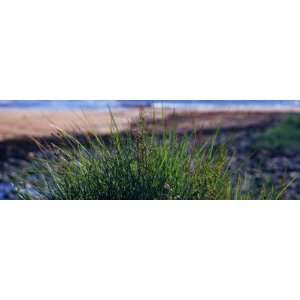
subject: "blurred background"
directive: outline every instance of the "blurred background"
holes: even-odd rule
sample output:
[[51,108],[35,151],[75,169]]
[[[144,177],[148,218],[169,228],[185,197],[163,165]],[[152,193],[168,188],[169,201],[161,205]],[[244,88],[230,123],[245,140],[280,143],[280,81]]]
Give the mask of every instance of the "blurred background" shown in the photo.
[[[42,154],[36,142],[47,143],[54,143],[59,142],[56,135],[57,129],[62,129],[80,136],[91,132],[104,136],[109,136],[111,128],[111,111],[121,131],[128,132],[132,130],[142,109],[149,125],[159,131],[161,126],[176,127],[178,134],[196,131],[200,143],[220,129],[220,139],[228,143],[232,156],[232,163],[233,169],[242,170],[247,178],[259,186],[263,180],[268,180],[273,184],[278,185],[284,182],[292,182],[289,189],[285,195],[286,199],[300,199],[300,180],[296,179],[300,176],[300,101],[241,100],[237,101],[224,100],[166,101],[153,100],[129,101],[102,101],[73,100],[66,101],[48,100],[35,101],[23,100],[1,100],[0,105],[0,199],[17,199],[15,185],[19,177],[28,170],[35,158]],[[38,174],[27,178],[26,188],[30,189],[32,181],[38,180]],[[153,118],[154,114],[156,121],[154,125]]]

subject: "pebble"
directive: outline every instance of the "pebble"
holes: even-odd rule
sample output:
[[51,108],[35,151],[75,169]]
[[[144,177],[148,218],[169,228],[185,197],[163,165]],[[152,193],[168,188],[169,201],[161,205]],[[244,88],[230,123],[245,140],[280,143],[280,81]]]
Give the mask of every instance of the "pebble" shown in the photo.
[[9,199],[10,194],[13,192],[14,188],[14,186],[10,183],[2,183],[4,182],[0,183],[0,200],[4,200]]

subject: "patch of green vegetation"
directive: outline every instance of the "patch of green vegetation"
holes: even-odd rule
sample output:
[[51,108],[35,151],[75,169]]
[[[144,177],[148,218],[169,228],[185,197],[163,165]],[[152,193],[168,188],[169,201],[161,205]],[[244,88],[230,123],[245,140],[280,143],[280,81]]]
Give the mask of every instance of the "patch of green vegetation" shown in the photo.
[[285,152],[285,151],[292,152],[296,151],[300,149],[300,116],[291,116],[284,120],[277,125],[263,133],[258,137],[256,145],[257,149],[264,149],[272,151]]
[[114,124],[110,143],[104,143],[102,139],[96,136],[84,145],[70,135],[64,132],[64,137],[72,147],[66,149],[57,146],[54,160],[45,159],[37,161],[32,173],[42,178],[33,185],[34,193],[20,192],[21,198],[30,199],[34,198],[43,199],[251,199],[255,198],[262,199],[276,199],[282,197],[285,190],[278,191],[271,187],[264,186],[256,194],[250,185],[245,192],[245,182],[244,178],[233,173],[230,168],[230,158],[226,144],[219,145],[216,141],[216,136],[201,146],[191,146],[191,136],[178,137],[175,130],[166,131],[159,137],[148,130],[142,117],[137,132],[126,136],[120,134],[112,116],[113,124]]

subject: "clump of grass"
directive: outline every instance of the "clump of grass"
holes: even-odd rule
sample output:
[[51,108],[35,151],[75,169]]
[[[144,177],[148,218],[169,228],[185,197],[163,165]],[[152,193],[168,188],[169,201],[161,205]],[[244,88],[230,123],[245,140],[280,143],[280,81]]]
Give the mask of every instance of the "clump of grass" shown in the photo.
[[264,149],[272,151],[283,152],[294,152],[300,149],[300,116],[291,116],[282,121],[277,125],[263,133],[258,137],[256,145],[257,149]]
[[232,173],[230,166],[230,158],[226,144],[219,145],[216,141],[216,137],[200,146],[193,147],[190,142],[191,136],[178,137],[175,130],[164,131],[160,137],[148,130],[142,115],[137,132],[127,136],[120,134],[112,116],[113,128],[110,143],[104,143],[102,139],[96,136],[84,145],[69,134],[64,133],[64,137],[71,147],[67,149],[56,147],[55,156],[52,160],[40,160],[36,162],[36,166],[33,170],[33,174],[39,174],[41,180],[36,181],[33,187],[35,194],[21,192],[22,197],[28,199],[34,198],[45,199],[249,199],[253,198],[270,199],[280,198],[285,190],[280,192],[264,187],[256,193],[250,193],[251,187],[245,192],[243,177]]

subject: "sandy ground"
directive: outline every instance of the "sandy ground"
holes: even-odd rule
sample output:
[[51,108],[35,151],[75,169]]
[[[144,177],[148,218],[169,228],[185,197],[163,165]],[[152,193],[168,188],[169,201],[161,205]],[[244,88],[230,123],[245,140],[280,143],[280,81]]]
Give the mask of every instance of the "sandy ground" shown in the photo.
[[[14,139],[14,140],[29,137],[47,137],[56,132],[57,128],[78,133],[90,131],[100,134],[105,134],[110,133],[111,123],[111,118],[109,112],[101,111],[77,111],[59,112],[9,110],[5,111],[0,111],[0,142],[5,140]],[[176,124],[178,130],[189,130],[193,128],[199,129],[228,128],[241,128],[263,124],[281,116],[284,112],[272,111],[212,111],[208,112],[198,111],[174,111],[170,109],[164,112],[165,122],[158,121],[158,124],[167,124],[167,126],[172,126]],[[133,127],[140,113],[140,109],[131,109],[129,110],[117,110],[113,112],[116,121],[120,130],[125,131]],[[145,109],[144,112],[149,123],[152,123],[154,113],[157,120],[161,119],[161,110],[155,111],[152,109]]]

